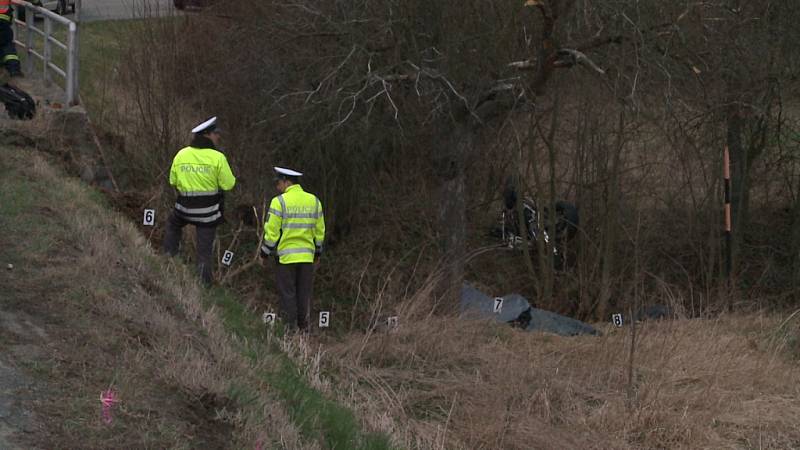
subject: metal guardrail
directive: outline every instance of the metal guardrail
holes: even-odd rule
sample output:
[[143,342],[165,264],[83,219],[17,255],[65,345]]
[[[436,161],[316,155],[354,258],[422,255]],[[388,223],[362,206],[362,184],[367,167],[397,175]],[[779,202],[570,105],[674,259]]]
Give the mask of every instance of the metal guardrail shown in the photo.
[[[65,104],[70,106],[78,104],[78,71],[79,67],[78,56],[78,27],[77,23],[43,8],[22,0],[12,0],[14,6],[15,44],[24,49],[26,56],[24,69],[27,74],[33,73],[34,57],[42,62],[43,78],[46,87],[52,83],[52,73],[56,73],[65,80]],[[65,51],[66,59],[66,68],[59,67],[53,60],[53,45]],[[53,23],[65,26],[67,30],[66,43],[61,42],[53,36]],[[43,37],[43,44],[38,51],[34,44],[34,34]],[[35,15],[42,15],[44,29],[38,28],[35,24]],[[25,21],[19,20],[19,13],[21,8],[25,8]],[[23,36],[20,29],[24,30],[24,42],[18,38]]]

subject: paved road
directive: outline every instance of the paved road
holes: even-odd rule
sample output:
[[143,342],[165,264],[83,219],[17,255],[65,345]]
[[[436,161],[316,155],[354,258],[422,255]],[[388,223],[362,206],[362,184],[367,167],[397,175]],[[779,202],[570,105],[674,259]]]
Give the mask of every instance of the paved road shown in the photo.
[[[172,0],[82,0],[82,21],[89,21],[112,20],[135,18],[140,17],[149,17],[155,15],[168,15],[177,13],[173,6]],[[73,18],[72,13],[67,16]]]

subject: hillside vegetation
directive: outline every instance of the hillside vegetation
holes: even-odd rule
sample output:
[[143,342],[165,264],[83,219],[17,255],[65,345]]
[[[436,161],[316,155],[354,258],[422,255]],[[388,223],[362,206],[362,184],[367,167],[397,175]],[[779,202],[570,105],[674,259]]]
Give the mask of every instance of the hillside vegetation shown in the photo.
[[[0,274],[0,361],[25,373],[24,389],[3,390],[5,404],[18,405],[18,413],[33,417],[24,434],[16,433],[20,448],[169,448],[389,448],[379,436],[363,435],[351,412],[329,401],[310,386],[283,349],[288,345],[262,328],[256,317],[222,290],[206,292],[182,263],[155,256],[147,240],[128,219],[113,211],[101,195],[66,175],[34,149],[0,145],[0,224],[5,231],[0,255],[5,269]],[[111,388],[119,395],[111,425],[101,421],[100,393]]]
[[[208,116],[218,115],[225,130],[223,145],[240,183],[227,200],[229,225],[221,230],[220,245],[242,255],[226,284],[252,303],[275,300],[257,281],[262,274],[251,261],[264,202],[274,195],[270,168],[281,164],[305,172],[304,187],[320,196],[326,211],[328,252],[318,278],[321,304],[354,319],[340,325],[364,329],[373,309],[420,287],[431,271],[445,271],[435,294],[439,312],[452,312],[461,279],[479,283],[494,293],[520,292],[541,307],[583,319],[607,321],[611,313],[649,303],[673,303],[695,316],[735,307],[792,307],[799,278],[797,119],[794,106],[798,74],[796,11],[783,2],[753,1],[734,8],[726,2],[598,2],[563,0],[488,2],[482,1],[258,2],[231,0],[196,14],[120,25],[117,32],[126,37],[114,51],[119,60],[95,86],[104,92],[97,124],[103,129],[109,167],[139,215],[145,206],[158,208],[163,221],[174,196],[165,179],[172,155],[189,141],[188,129]],[[503,186],[509,181],[543,208],[560,199],[577,205],[581,224],[576,237],[563,248],[569,270],[558,272],[544,251],[472,253],[500,243],[487,235],[499,219]],[[730,274],[723,228],[723,150],[728,146],[731,154],[733,227]]]
[[638,323],[633,346],[630,329],[606,328],[604,337],[563,337],[527,333],[492,324],[420,317],[408,321],[395,333],[368,337],[352,336],[327,348],[328,360],[338,384],[355,387],[344,395],[368,420],[393,430],[406,448],[491,449],[616,449],[697,448],[784,449],[800,447],[800,413],[797,316],[787,322],[771,315],[751,314],[712,318]]
[[[55,341],[51,357],[0,352],[53,390],[34,411],[49,428],[41,443],[71,438],[76,446],[271,448],[534,449],[567,448],[800,448],[800,321],[800,195],[797,96],[800,71],[798,13],[788,2],[523,0],[510,2],[401,0],[331,2],[227,0],[191,14],[93,28],[105,38],[91,40],[82,91],[103,148],[89,151],[50,129],[19,147],[3,149],[2,224],[10,239],[0,254],[19,268],[3,273],[4,292],[11,292],[10,310],[55,326],[61,340],[0,334],[11,346]],[[272,272],[257,261],[257,245],[275,164],[304,171],[303,187],[321,197],[327,221],[326,250],[316,274],[314,312],[330,310],[332,328],[291,339],[263,329],[257,317],[278,307]],[[223,129],[223,148],[239,180],[226,201],[226,223],[219,227],[216,253],[230,248],[236,255],[232,268],[217,267],[217,287],[205,292],[195,285],[190,244],[181,261],[156,255],[175,195],[166,178],[174,153],[189,142],[191,126],[217,115]],[[566,263],[558,268],[544,242],[511,252],[489,234],[502,210],[501,192],[509,183],[543,209],[562,199],[577,205],[581,220],[573,239],[557,243]],[[593,323],[604,335],[569,338],[530,333],[458,316],[458,293],[465,280],[492,296],[517,292],[539,307]],[[36,145],[74,174],[91,158],[114,178],[117,189],[99,194],[67,178],[31,148]],[[123,397],[112,429],[99,424],[97,394],[112,385]],[[670,311],[668,320],[608,325],[612,312],[630,313],[658,304]],[[723,234],[723,149],[730,154],[732,236]],[[156,227],[140,226],[143,208],[156,208]],[[401,325],[389,333],[379,323],[396,314]]]
[[[800,327],[797,314],[787,317],[759,313],[641,323],[634,329],[603,328],[604,337],[561,337],[527,333],[494,324],[428,316],[427,294],[407,299],[398,306],[404,320],[396,331],[271,341],[257,322],[257,312],[244,309],[223,291],[202,292],[189,269],[153,254],[147,239],[94,192],[67,178],[34,151],[2,147],[0,211],[6,238],[0,254],[14,269],[2,271],[2,316],[44,330],[42,336],[3,326],[1,359],[21,369],[35,387],[35,400],[26,406],[36,419],[37,434],[27,436],[25,444],[49,448],[55,442],[74,448],[256,448],[358,448],[348,426],[386,433],[397,448],[497,449],[602,448],[794,448],[800,445],[800,368]],[[111,387],[121,395],[110,427],[100,421],[99,392]],[[345,408],[331,404],[332,399],[356,412],[356,423],[349,424]],[[373,437],[362,448],[388,448]]]

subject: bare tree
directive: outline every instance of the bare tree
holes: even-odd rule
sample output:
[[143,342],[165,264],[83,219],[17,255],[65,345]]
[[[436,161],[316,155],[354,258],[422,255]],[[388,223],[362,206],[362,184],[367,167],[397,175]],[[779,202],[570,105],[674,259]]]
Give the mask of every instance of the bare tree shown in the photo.
[[[575,273],[557,275],[544,248],[526,258],[530,282],[542,302],[578,294],[581,303],[571,311],[600,317],[624,300],[634,270],[663,270],[669,264],[691,284],[701,280],[709,293],[719,273],[719,165],[725,143],[734,152],[736,227],[748,230],[754,175],[776,146],[778,132],[787,120],[782,105],[797,69],[792,8],[775,1],[738,2],[549,0],[434,2],[423,0],[258,2],[231,0],[225,6],[169,22],[176,51],[146,66],[172,74],[162,80],[175,95],[142,103],[147,128],[172,127],[177,122],[170,109],[185,108],[198,115],[213,112],[226,118],[231,159],[242,181],[238,201],[260,205],[271,187],[265,174],[277,163],[297,164],[312,175],[309,187],[325,199],[331,247],[347,255],[328,278],[338,280],[337,289],[362,289],[344,271],[362,273],[364,260],[371,263],[370,273],[414,260],[443,271],[438,291],[441,311],[453,310],[464,278],[466,252],[477,215],[490,216],[493,182],[512,174],[552,212],[558,197],[568,193],[579,202],[586,222],[576,242],[578,262]],[[638,228],[636,248],[651,251],[635,268],[630,263],[630,228]],[[161,142],[146,148],[164,148],[176,140],[175,134],[159,133]],[[151,95],[144,80],[137,78],[137,96]],[[503,152],[502,161],[487,161],[488,151]],[[171,147],[150,159],[168,161]],[[408,269],[401,284],[420,273]]]

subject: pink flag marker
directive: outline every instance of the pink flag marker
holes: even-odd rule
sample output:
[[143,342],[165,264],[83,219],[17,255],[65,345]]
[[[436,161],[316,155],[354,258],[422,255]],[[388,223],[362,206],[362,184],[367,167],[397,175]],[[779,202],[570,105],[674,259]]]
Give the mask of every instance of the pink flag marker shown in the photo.
[[113,419],[111,412],[112,407],[118,402],[118,399],[115,392],[111,389],[102,392],[100,398],[102,405],[102,418],[104,423],[108,424],[112,423]]

